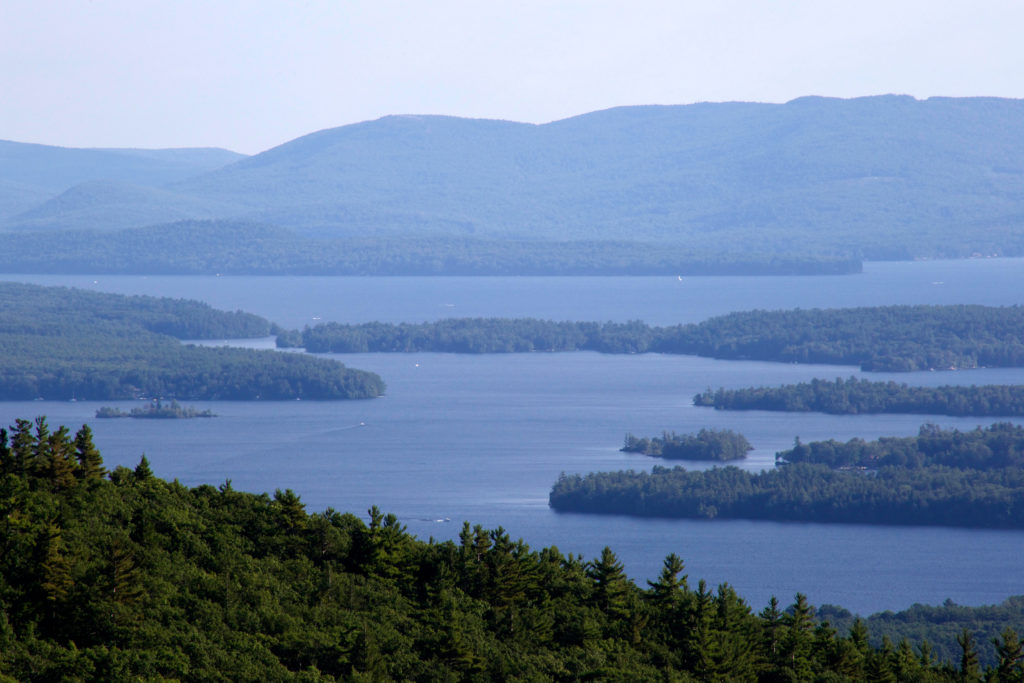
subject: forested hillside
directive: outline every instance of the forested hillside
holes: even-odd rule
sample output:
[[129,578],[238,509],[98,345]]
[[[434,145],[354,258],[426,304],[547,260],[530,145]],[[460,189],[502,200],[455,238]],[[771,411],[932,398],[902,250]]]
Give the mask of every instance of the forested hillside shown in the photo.
[[975,305],[903,306],[739,312],[711,318],[698,324],[654,328],[639,321],[612,323],[556,321],[529,319],[452,319],[413,324],[364,323],[360,324],[327,323],[278,335],[279,347],[303,347],[314,353],[402,352],[423,351],[469,353],[590,350],[608,353],[678,353],[733,359],[860,365],[866,371],[905,371],[966,368],[985,366],[1019,367],[1024,365],[1024,306],[994,307]]
[[10,680],[418,680],[902,680],[945,681],[978,680],[980,655],[1007,681],[1021,675],[1018,634],[1004,630],[996,650],[969,632],[961,633],[964,645],[951,661],[939,662],[927,644],[900,640],[898,646],[873,647],[863,620],[842,632],[816,622],[814,609],[800,593],[788,610],[775,601],[757,612],[725,583],[713,590],[702,580],[691,585],[680,557],[668,555],[660,576],[642,590],[629,580],[611,548],[589,561],[551,547],[535,551],[503,530],[464,526],[458,542],[424,542],[411,537],[396,518],[371,508],[368,522],[330,509],[309,515],[293,490],[257,495],[235,491],[228,482],[191,488],[155,477],[144,457],[134,470],[118,466],[109,475],[85,425],[76,432],[22,419],[0,434],[0,674]]
[[[898,95],[845,100],[811,97],[780,104],[724,103],[616,108],[541,125],[435,116],[394,116],[312,133],[254,156],[210,165],[191,175],[124,173],[124,156],[105,160],[78,150],[84,160],[123,171],[109,174],[74,168],[80,157],[39,150],[66,185],[59,189],[37,183],[40,161],[21,152],[7,160],[0,149],[0,201],[0,230],[57,232],[51,244],[73,244],[83,230],[102,232],[152,226],[172,235],[174,220],[249,221],[294,233],[278,251],[290,254],[288,272],[351,272],[358,259],[346,259],[336,241],[367,242],[375,256],[354,272],[530,273],[697,272],[780,272],[774,261],[811,264],[808,273],[863,259],[1024,255],[1024,101],[992,98],[933,98],[921,101]],[[113,266],[121,237],[94,235],[81,252],[65,248],[63,257],[77,270]],[[235,259],[200,242],[195,250],[214,272],[223,272]],[[274,270],[274,253],[253,251],[247,272]],[[192,272],[168,250],[150,256],[164,268]],[[310,254],[309,239],[324,240],[325,259]],[[404,251],[395,242],[411,239],[430,246]],[[574,250],[594,252],[578,263],[569,258]],[[555,246],[555,259],[529,242]],[[32,260],[21,267],[44,271],[47,263]],[[593,244],[630,243],[617,257],[614,247]],[[472,242],[468,261],[462,240]]]
[[248,313],[219,311],[199,302],[137,296],[130,297],[71,289],[0,282],[0,400],[67,399],[122,399],[142,397],[161,397],[191,399],[333,399],[374,397],[382,393],[385,385],[377,375],[347,368],[339,362],[302,355],[232,348],[212,348],[183,345],[181,339],[263,336],[277,330],[268,321]]

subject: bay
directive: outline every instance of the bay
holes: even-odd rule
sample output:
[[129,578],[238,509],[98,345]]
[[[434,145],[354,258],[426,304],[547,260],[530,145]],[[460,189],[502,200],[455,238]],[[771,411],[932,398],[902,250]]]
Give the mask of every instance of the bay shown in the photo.
[[[662,355],[608,356],[586,353],[467,356],[443,354],[366,354],[333,356],[349,365],[379,372],[389,384],[385,398],[352,402],[196,402],[220,415],[214,420],[94,420],[95,402],[0,403],[0,424],[44,413],[53,425],[91,423],[108,465],[134,466],[144,451],[157,474],[193,485],[231,480],[236,488],[258,492],[292,487],[312,511],[331,507],[363,516],[371,504],[398,515],[419,538],[455,538],[463,520],[504,529],[535,547],[550,545],[591,558],[610,545],[638,581],[656,576],[664,556],[673,551],[685,558],[690,579],[730,583],[759,610],[773,594],[788,603],[796,591],[806,592],[813,603],[837,603],[862,614],[951,599],[961,604],[987,604],[1024,592],[1024,531],[651,519],[553,513],[547,506],[547,493],[560,472],[651,468],[652,459],[618,452],[625,432],[646,435],[713,427],[744,432],[756,449],[742,466],[754,470],[772,466],[775,452],[801,440],[913,434],[926,420],[967,430],[988,420],[919,416],[839,416],[719,411],[691,406],[692,395],[707,388],[781,384],[821,377],[864,376],[919,384],[1024,383],[1022,369],[861,376],[854,368],[729,361]],[[896,303],[1020,303],[1024,274],[1021,260],[869,264],[863,275],[819,278],[342,278],[270,278],[55,276],[3,276],[8,279],[201,299],[216,306],[254,311],[290,327],[322,320],[423,320],[456,315],[524,315],[554,319],[641,320],[657,324],[697,320],[731,310]]]

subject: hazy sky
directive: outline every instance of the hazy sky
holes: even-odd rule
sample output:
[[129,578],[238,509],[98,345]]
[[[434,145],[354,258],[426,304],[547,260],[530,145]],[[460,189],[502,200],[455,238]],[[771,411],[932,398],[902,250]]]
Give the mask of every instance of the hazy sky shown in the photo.
[[312,131],[398,113],[430,113],[544,122],[617,105],[735,100],[781,102],[806,94],[846,97],[876,94],[1024,97],[1024,3],[1020,0],[680,0],[669,1],[435,0],[0,0],[0,139],[74,146],[221,146],[252,154]]

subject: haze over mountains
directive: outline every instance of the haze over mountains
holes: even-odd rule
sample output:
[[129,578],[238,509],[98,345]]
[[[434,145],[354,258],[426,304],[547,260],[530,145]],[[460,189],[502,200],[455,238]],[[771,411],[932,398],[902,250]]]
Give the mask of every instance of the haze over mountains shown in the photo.
[[[473,262],[483,251],[520,266],[536,256],[537,243],[577,243],[585,250],[609,251],[593,262],[612,263],[611,250],[624,253],[617,266],[628,272],[628,261],[649,262],[648,251],[664,248],[681,261],[722,262],[792,259],[906,258],[1024,253],[1024,100],[933,98],[921,101],[905,96],[881,96],[846,100],[809,97],[782,104],[730,103],[613,108],[543,125],[434,116],[395,116],[313,133],[248,158],[222,150],[73,150],[0,142],[0,229],[64,245],[87,241],[80,231],[122,231],[145,227],[150,251],[181,230],[202,236],[214,252],[256,236],[275,245],[249,265],[296,248],[304,254],[317,242],[378,250],[375,262],[432,262],[439,273],[460,258]],[[92,237],[109,245],[129,238],[119,233]],[[310,264],[304,256],[291,258],[299,272]],[[201,267],[217,268],[213,253]]]

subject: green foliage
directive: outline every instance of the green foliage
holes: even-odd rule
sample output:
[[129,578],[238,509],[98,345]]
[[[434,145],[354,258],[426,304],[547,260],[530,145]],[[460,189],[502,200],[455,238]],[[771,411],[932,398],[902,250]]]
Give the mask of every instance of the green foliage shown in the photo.
[[834,381],[815,379],[809,382],[790,385],[731,390],[721,388],[716,391],[708,390],[694,397],[694,404],[724,410],[764,410],[797,412],[814,411],[832,414],[864,414],[887,413],[969,416],[1024,416],[1024,386],[1007,385],[916,387],[894,382],[877,382],[851,377],[846,380],[838,378]]
[[[934,306],[924,305],[730,313],[700,323],[667,327],[651,327],[637,320],[625,323],[560,322],[531,319],[451,319],[415,324],[392,324],[376,322],[357,324],[328,323],[278,336],[279,347],[302,346],[313,353],[410,352],[503,353],[507,352],[591,350],[606,353],[678,353],[723,358],[805,363],[856,364],[866,371],[907,371],[988,366],[1017,367],[1024,365],[1024,306],[999,307],[956,305]],[[1001,409],[1002,393],[989,389],[976,399],[997,402],[989,410]],[[853,385],[844,390],[862,392],[863,386]]]
[[662,437],[638,438],[631,434],[626,434],[624,446],[619,450],[669,459],[680,460],[727,461],[745,458],[748,452],[753,449],[748,440],[741,434],[728,430],[702,429],[696,434],[679,435],[674,432],[663,432]]
[[[53,472],[41,467],[0,476],[0,680],[488,680],[831,680],[861,680],[860,657],[889,666],[909,666],[903,651],[873,650],[862,636],[845,637],[815,623],[813,609],[801,594],[785,612],[776,603],[757,616],[729,586],[689,588],[679,557],[666,558],[664,573],[646,592],[630,581],[610,548],[590,563],[552,548],[536,551],[502,531],[464,525],[459,543],[422,542],[409,535],[395,517],[371,508],[368,522],[331,510],[310,514],[293,490],[257,495],[204,485],[192,489],[154,477],[144,457],[134,472],[120,467],[107,478],[82,475],[83,464],[74,464],[73,486],[61,486]],[[43,419],[17,422],[18,448],[37,448],[45,435],[51,453],[74,444],[64,427],[51,432]],[[1002,670],[1013,672],[1020,643],[1006,631]],[[930,662],[918,667],[936,680],[956,680],[956,670]],[[0,443],[6,469],[16,448]],[[92,470],[102,469],[102,460],[85,458]],[[89,452],[86,428],[81,429],[82,450]]]
[[794,449],[776,455],[785,466],[756,474],[732,467],[698,471],[656,466],[651,473],[631,471],[560,476],[548,497],[552,508],[567,511],[692,518],[736,518],[878,524],[900,524],[1024,528],[1024,428],[1006,423],[964,433],[925,425],[917,437],[881,439],[870,443],[856,438],[844,445],[833,442],[797,443]]
[[0,271],[14,273],[59,272],[142,274],[321,275],[672,275],[821,275],[861,273],[861,258],[825,249],[798,254],[722,254],[708,247],[697,251],[690,245],[668,245],[629,241],[538,241],[481,239],[458,236],[313,238],[268,225],[231,221],[190,221],[105,233],[64,230],[0,235]]
[[160,396],[199,399],[330,399],[375,397],[385,389],[378,375],[347,368],[341,363],[299,355],[231,348],[211,348],[180,344],[179,339],[263,335],[273,330],[268,322],[251,314],[219,312],[202,303],[145,297],[133,297],[0,282],[0,400],[63,399],[121,399]]

